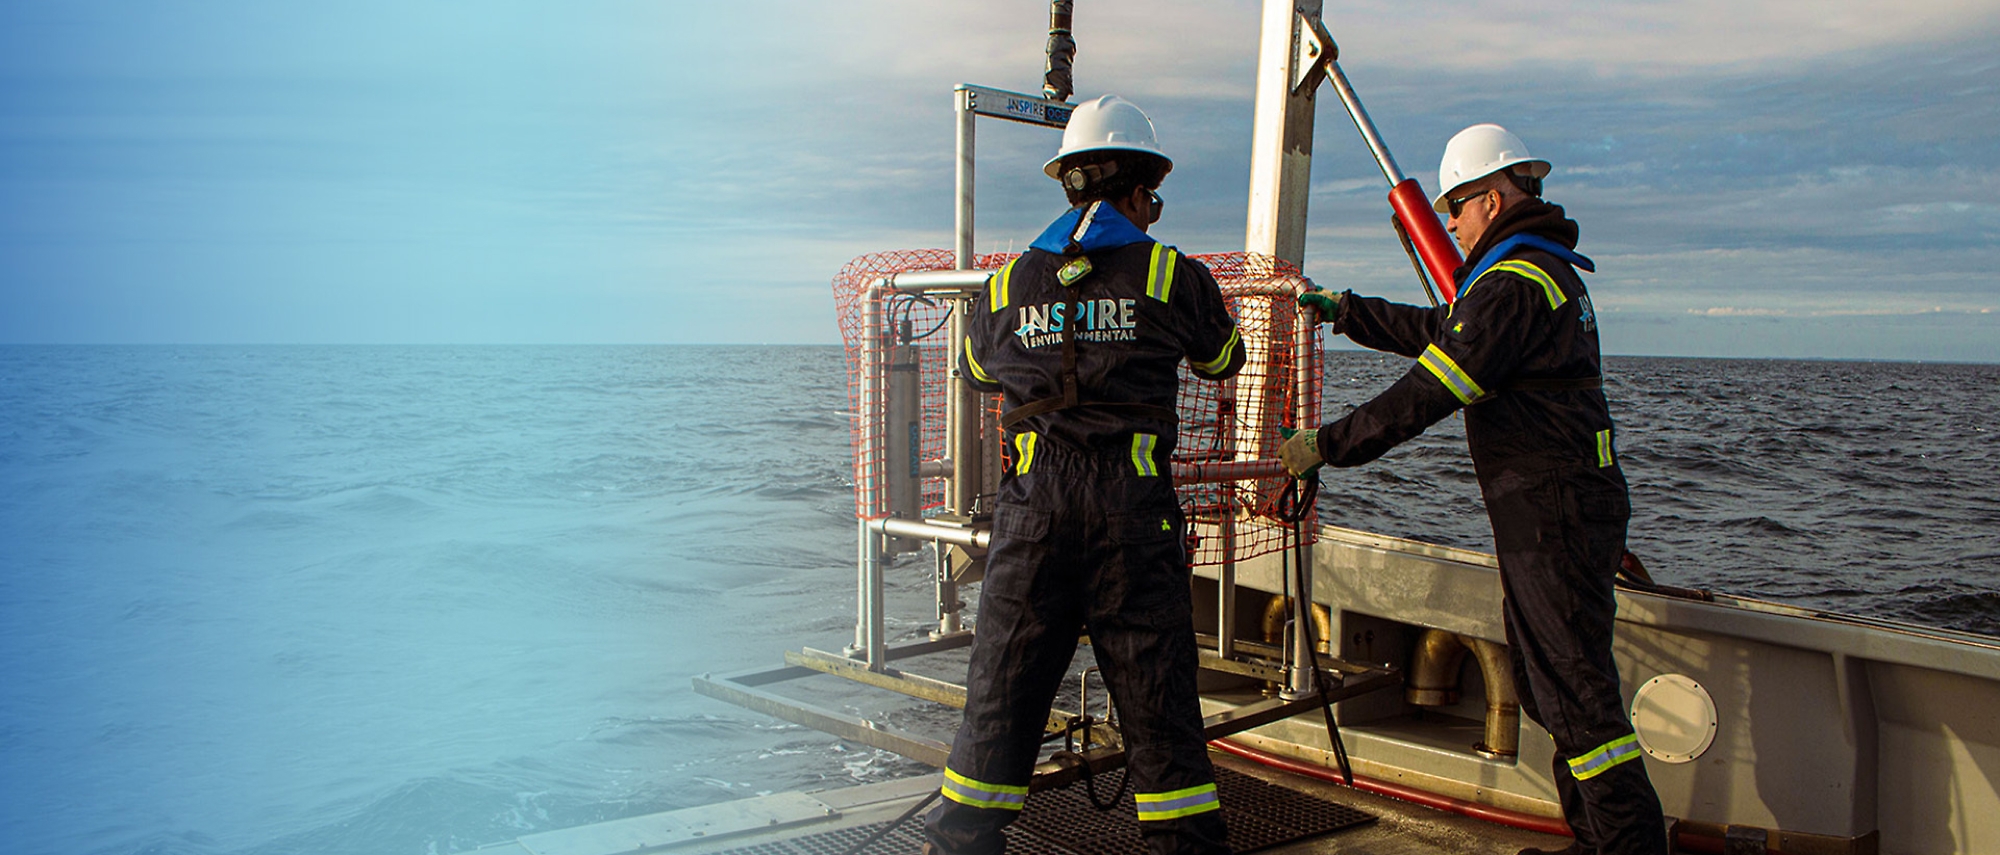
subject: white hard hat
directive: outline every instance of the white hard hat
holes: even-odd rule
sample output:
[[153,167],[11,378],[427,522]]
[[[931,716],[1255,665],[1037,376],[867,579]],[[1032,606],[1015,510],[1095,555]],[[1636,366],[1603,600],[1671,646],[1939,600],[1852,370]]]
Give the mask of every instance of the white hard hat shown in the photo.
[[1447,199],[1466,184],[1518,164],[1528,164],[1531,176],[1539,179],[1547,175],[1552,167],[1548,161],[1531,157],[1522,139],[1497,124],[1485,123],[1471,126],[1455,134],[1447,144],[1439,168],[1439,193],[1433,201],[1434,210],[1441,213],[1448,212]]
[[1130,102],[1113,95],[1106,95],[1076,106],[1065,128],[1059,152],[1042,169],[1051,178],[1060,178],[1058,164],[1067,156],[1087,151],[1118,150],[1142,152],[1160,157],[1171,168],[1172,160],[1159,148],[1153,125],[1144,112]]

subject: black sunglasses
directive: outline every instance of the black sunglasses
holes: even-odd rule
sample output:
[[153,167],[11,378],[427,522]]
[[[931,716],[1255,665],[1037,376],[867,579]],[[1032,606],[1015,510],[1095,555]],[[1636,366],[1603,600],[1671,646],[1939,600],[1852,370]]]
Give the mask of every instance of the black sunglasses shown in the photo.
[[1467,202],[1485,195],[1490,192],[1490,188],[1486,190],[1481,190],[1456,198],[1447,199],[1448,212],[1450,216],[1455,218],[1459,216],[1463,207]]

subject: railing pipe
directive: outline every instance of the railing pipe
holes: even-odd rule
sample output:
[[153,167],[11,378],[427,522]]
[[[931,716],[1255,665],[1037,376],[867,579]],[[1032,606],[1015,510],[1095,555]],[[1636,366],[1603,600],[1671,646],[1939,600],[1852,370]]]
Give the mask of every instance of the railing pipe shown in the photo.
[[977,294],[993,271],[969,268],[951,270],[906,271],[887,275],[876,280],[876,285],[893,289],[902,293],[932,295],[955,294],[970,296]]
[[1193,462],[1176,462],[1172,464],[1172,477],[1176,485],[1228,482],[1276,477],[1286,473],[1280,459],[1253,459],[1249,460]]
[[991,534],[988,530],[952,526],[893,518],[880,518],[864,522],[869,530],[892,536],[933,540],[967,547],[984,548],[990,544]]

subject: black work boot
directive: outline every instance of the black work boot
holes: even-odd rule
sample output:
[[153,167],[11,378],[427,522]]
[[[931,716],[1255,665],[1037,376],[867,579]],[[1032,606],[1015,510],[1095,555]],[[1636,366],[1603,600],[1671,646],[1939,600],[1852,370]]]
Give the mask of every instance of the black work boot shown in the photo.
[[1518,855],[1592,855],[1573,842],[1561,850],[1547,850],[1533,847],[1525,848],[1519,851]]

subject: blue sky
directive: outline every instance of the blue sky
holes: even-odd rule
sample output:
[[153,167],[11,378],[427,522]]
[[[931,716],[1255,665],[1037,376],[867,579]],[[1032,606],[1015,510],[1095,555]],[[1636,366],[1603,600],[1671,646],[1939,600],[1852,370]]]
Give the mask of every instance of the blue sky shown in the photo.
[[[0,342],[181,342],[834,342],[830,276],[864,251],[950,245],[952,85],[965,81],[1028,91],[1038,85],[1046,3],[805,3],[120,3],[14,1],[0,11]],[[1557,164],[1547,192],[1581,221],[1608,353],[2000,361],[2000,7],[1989,2],[1664,0],[1641,2],[1329,2],[1344,65],[1406,169],[1431,187],[1444,141],[1466,123],[1500,121]],[[1120,93],[1149,109],[1177,163],[1159,236],[1195,253],[1241,249],[1259,2],[1078,0],[1079,91]],[[1307,273],[1324,286],[1421,300],[1386,218],[1385,188],[1334,99],[1321,98]],[[1057,143],[1053,132],[987,122],[980,129],[980,249],[1019,247],[1062,207],[1057,188],[1034,170]]]

